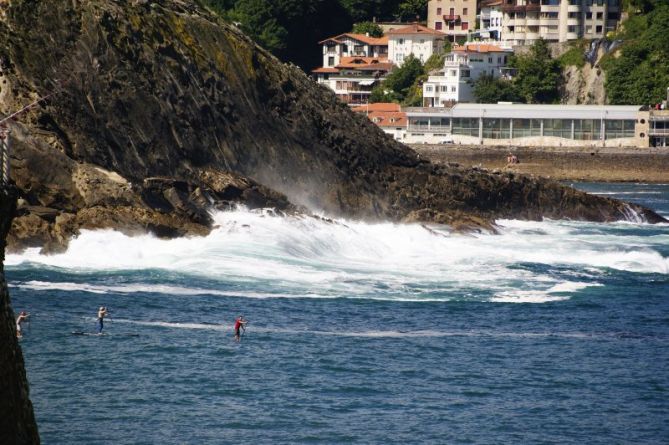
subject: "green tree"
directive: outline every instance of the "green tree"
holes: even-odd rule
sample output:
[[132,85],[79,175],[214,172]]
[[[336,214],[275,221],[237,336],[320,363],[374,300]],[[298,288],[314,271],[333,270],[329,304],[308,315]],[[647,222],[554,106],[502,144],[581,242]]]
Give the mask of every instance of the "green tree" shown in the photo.
[[417,19],[420,20],[425,20],[427,17],[427,12],[428,0],[403,0],[399,5],[397,12],[398,17],[402,20],[407,20],[412,21]]
[[512,56],[510,61],[509,66],[516,68],[517,73],[514,82],[516,90],[521,98],[528,103],[558,103],[560,98],[558,88],[561,81],[561,72],[559,62],[551,57],[550,50],[546,41],[541,38],[532,45],[528,54]]
[[367,34],[372,37],[383,37],[383,31],[381,27],[375,23],[367,21],[366,22],[362,22],[354,24],[352,32],[358,34]]
[[237,2],[235,6],[229,13],[229,18],[234,21],[239,23],[242,30],[248,35],[258,42],[262,46],[271,51],[276,52],[282,50],[286,47],[286,39],[288,35],[288,30],[278,23],[272,4],[269,0],[242,0]]
[[521,100],[512,81],[494,77],[494,76],[487,74],[483,74],[473,82],[473,94],[477,103],[496,103],[502,101],[516,102]]
[[424,75],[424,68],[420,61],[411,54],[404,61],[401,67],[394,69],[381,84],[373,89],[370,99],[371,102],[402,102],[410,95],[416,96],[415,90],[413,93],[411,88],[415,88],[416,81],[420,76]]
[[651,104],[660,102],[666,98],[666,89],[669,85],[669,32],[667,32],[667,23],[669,23],[669,5],[658,6],[645,15],[631,16],[624,24],[623,34],[636,37],[624,42],[618,57],[608,57],[602,66],[606,72],[606,78],[605,85],[609,102],[613,104]]

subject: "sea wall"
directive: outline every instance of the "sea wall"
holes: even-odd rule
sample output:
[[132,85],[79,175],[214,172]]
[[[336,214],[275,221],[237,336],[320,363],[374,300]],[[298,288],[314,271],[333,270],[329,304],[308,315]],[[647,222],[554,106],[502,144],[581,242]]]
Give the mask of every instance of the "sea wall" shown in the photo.
[[[439,163],[457,163],[465,167],[478,166],[492,170],[501,169],[538,176],[550,177],[557,180],[575,180],[617,182],[638,182],[669,183],[669,149],[651,148],[642,150],[629,148],[598,148],[542,147],[541,149],[528,147],[494,147],[438,145],[416,145],[412,147],[426,158]],[[515,165],[507,165],[507,156],[510,152],[516,155],[520,162]]]
[[12,187],[0,186],[0,444],[9,445],[39,444],[40,440],[31,402],[29,398],[29,390],[22,352],[16,337],[15,316],[10,303],[10,298],[7,287],[3,267],[6,236],[11,224],[16,208],[16,190]]

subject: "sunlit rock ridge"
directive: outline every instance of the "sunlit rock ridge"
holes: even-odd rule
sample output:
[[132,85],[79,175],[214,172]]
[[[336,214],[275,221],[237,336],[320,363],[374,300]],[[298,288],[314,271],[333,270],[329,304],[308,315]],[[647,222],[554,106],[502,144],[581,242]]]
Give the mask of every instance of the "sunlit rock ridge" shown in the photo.
[[491,228],[495,218],[538,219],[544,217],[612,221],[635,215],[652,223],[662,219],[649,210],[608,199],[589,196],[547,180],[436,165],[421,160],[415,152],[385,135],[363,116],[355,115],[329,91],[309,79],[298,67],[282,64],[232,26],[192,1],[104,0],[47,2],[14,0],[3,6],[0,28],[0,111],[6,114],[46,94],[58,92],[11,124],[13,178],[20,191],[19,212],[9,238],[10,247],[43,246],[48,250],[61,249],[80,228],[111,227],[134,233],[148,230],[164,237],[207,233],[213,222],[207,210],[242,203],[252,207],[273,207],[284,212],[311,211],[357,219],[447,223],[458,229]]

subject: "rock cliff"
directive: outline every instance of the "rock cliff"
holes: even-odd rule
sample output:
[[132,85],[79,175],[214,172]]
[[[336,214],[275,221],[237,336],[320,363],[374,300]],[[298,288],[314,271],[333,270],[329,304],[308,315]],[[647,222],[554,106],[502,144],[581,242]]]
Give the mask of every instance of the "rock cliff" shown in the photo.
[[5,281],[3,263],[4,259],[5,239],[13,217],[16,205],[16,189],[0,186],[0,443],[10,445],[31,445],[40,443],[32,406],[29,397],[28,386],[22,353],[16,337],[15,317],[10,304],[10,299]]
[[[11,126],[13,178],[21,194],[18,214],[9,240],[12,246],[40,245],[52,250],[62,248],[80,228],[113,227],[130,232],[149,230],[163,237],[206,233],[212,224],[207,209],[243,203],[252,207],[273,207],[286,212],[308,209],[356,218],[443,222],[464,228],[489,227],[497,217],[539,218],[543,216],[611,221],[628,215],[629,206],[616,201],[589,196],[548,181],[433,165],[381,132],[363,116],[353,114],[326,89],[315,84],[295,66],[283,65],[237,30],[193,2],[175,0],[101,0],[54,2],[15,0],[5,5],[0,23],[0,109],[4,114],[54,90],[59,92]],[[654,212],[634,206],[634,210],[651,221],[661,220]]]

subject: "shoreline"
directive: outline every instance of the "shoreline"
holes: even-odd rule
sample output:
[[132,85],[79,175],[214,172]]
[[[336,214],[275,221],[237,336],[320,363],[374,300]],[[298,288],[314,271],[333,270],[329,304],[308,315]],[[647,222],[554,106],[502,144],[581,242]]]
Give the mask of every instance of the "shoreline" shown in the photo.
[[[669,149],[606,148],[576,149],[569,147],[526,148],[438,145],[410,145],[419,155],[437,163],[456,163],[463,167],[480,167],[492,170],[502,170],[535,176],[547,177],[559,181],[625,182],[660,183],[669,183]],[[516,155],[520,163],[512,165],[507,165],[506,159],[509,152]]]

